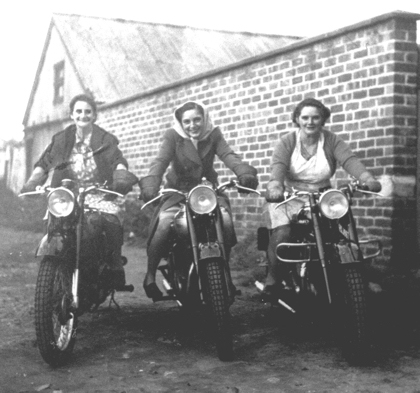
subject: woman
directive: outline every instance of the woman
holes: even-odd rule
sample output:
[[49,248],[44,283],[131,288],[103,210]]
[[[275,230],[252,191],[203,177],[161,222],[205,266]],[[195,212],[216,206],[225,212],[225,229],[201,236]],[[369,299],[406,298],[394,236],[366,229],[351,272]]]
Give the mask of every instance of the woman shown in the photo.
[[377,192],[381,191],[381,185],[357,158],[346,143],[338,136],[323,128],[330,115],[330,110],[319,101],[312,98],[308,98],[299,103],[292,114],[292,119],[298,129],[283,136],[275,147],[272,158],[270,179],[267,185],[266,196],[267,204],[265,214],[267,225],[271,233],[268,248],[268,272],[262,297],[269,298],[275,295],[280,289],[277,280],[284,266],[278,262],[276,255],[276,247],[280,242],[289,242],[291,232],[290,221],[293,215],[299,211],[304,201],[300,199],[296,199],[275,209],[276,203],[283,201],[285,191],[289,192],[293,189],[305,191],[317,191],[322,188],[331,186],[330,179],[334,174],[338,165],[342,166],[349,174],[357,179],[372,191]]
[[[118,147],[118,141],[116,137],[94,124],[97,117],[97,106],[93,99],[86,95],[81,94],[74,97],[70,103],[70,117],[74,123],[52,137],[52,141],[35,164],[33,172],[23,188],[22,192],[32,191],[47,180],[49,174],[51,178],[51,187],[57,187],[61,184],[61,180],[67,178],[77,180],[80,186],[86,186],[97,183],[102,184],[106,181],[109,186],[115,191],[124,194],[129,192],[138,179],[128,171],[128,164]],[[121,258],[121,249],[123,242],[122,213],[122,199],[104,200],[101,195],[89,194],[86,201],[91,207],[96,207],[101,213],[98,217],[99,223],[106,234],[112,255],[112,263],[110,267],[113,285],[117,289],[125,285],[125,275]]]
[[[140,180],[140,186],[143,200],[147,202],[157,196],[164,173],[170,164],[166,179],[165,188],[174,188],[184,192],[188,192],[200,183],[203,177],[214,184],[217,184],[217,174],[213,167],[214,160],[216,155],[223,161],[225,165],[235,173],[241,186],[254,189],[258,186],[257,172],[255,168],[243,162],[239,156],[233,152],[223,137],[219,128],[213,126],[207,111],[204,107],[195,102],[188,102],[175,110],[174,115],[174,127],[165,133],[157,156],[151,164],[148,175]],[[155,282],[156,271],[161,259],[166,255],[170,225],[175,214],[179,209],[179,198],[175,195],[166,200],[162,201],[155,213],[155,218],[152,222],[148,248],[148,268],[143,285],[147,296],[155,300],[162,297],[162,293]],[[226,228],[228,248],[227,253],[229,255],[230,248],[237,242],[232,224]],[[230,212],[229,201],[220,197],[221,206]]]

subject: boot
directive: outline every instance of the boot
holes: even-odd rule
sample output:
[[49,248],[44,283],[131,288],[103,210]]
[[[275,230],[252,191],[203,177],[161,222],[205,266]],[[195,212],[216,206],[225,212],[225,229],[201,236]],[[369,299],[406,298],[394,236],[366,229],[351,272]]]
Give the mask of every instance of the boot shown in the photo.
[[115,289],[120,289],[124,287],[126,283],[125,277],[125,273],[123,260],[121,254],[121,249],[117,250],[114,250],[110,259],[109,269],[110,273],[110,286]]

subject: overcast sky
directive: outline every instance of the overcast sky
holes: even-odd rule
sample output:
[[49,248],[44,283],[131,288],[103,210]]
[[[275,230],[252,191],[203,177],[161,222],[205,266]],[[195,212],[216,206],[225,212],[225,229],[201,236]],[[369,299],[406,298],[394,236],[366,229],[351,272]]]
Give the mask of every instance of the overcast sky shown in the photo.
[[3,89],[0,100],[3,121],[0,127],[0,139],[15,139],[20,140],[23,136],[21,125],[50,21],[53,13],[62,13],[137,20],[147,22],[183,25],[222,30],[246,31],[263,33],[311,37],[347,26],[381,14],[397,10],[420,13],[420,0],[286,0],[212,0],[208,1],[192,0],[15,0],[0,3],[0,47],[2,51],[0,67],[0,85]]

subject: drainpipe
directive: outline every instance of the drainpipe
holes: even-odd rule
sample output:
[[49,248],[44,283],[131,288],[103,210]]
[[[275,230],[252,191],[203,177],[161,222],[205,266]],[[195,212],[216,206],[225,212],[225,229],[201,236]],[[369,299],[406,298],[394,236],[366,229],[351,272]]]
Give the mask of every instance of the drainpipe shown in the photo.
[[416,180],[416,228],[417,250],[418,256],[417,260],[420,260],[420,45],[418,45],[418,66],[417,89],[417,157]]

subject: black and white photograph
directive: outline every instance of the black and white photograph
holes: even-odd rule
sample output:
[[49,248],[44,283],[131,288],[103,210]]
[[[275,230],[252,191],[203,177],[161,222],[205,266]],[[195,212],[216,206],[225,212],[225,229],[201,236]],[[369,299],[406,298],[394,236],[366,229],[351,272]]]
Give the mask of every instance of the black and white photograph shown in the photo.
[[420,96],[420,2],[411,0],[372,2],[258,0],[254,1],[132,0],[108,1],[18,0],[1,5],[0,44],[2,51],[0,74],[2,121],[0,141],[0,393],[420,393]]

